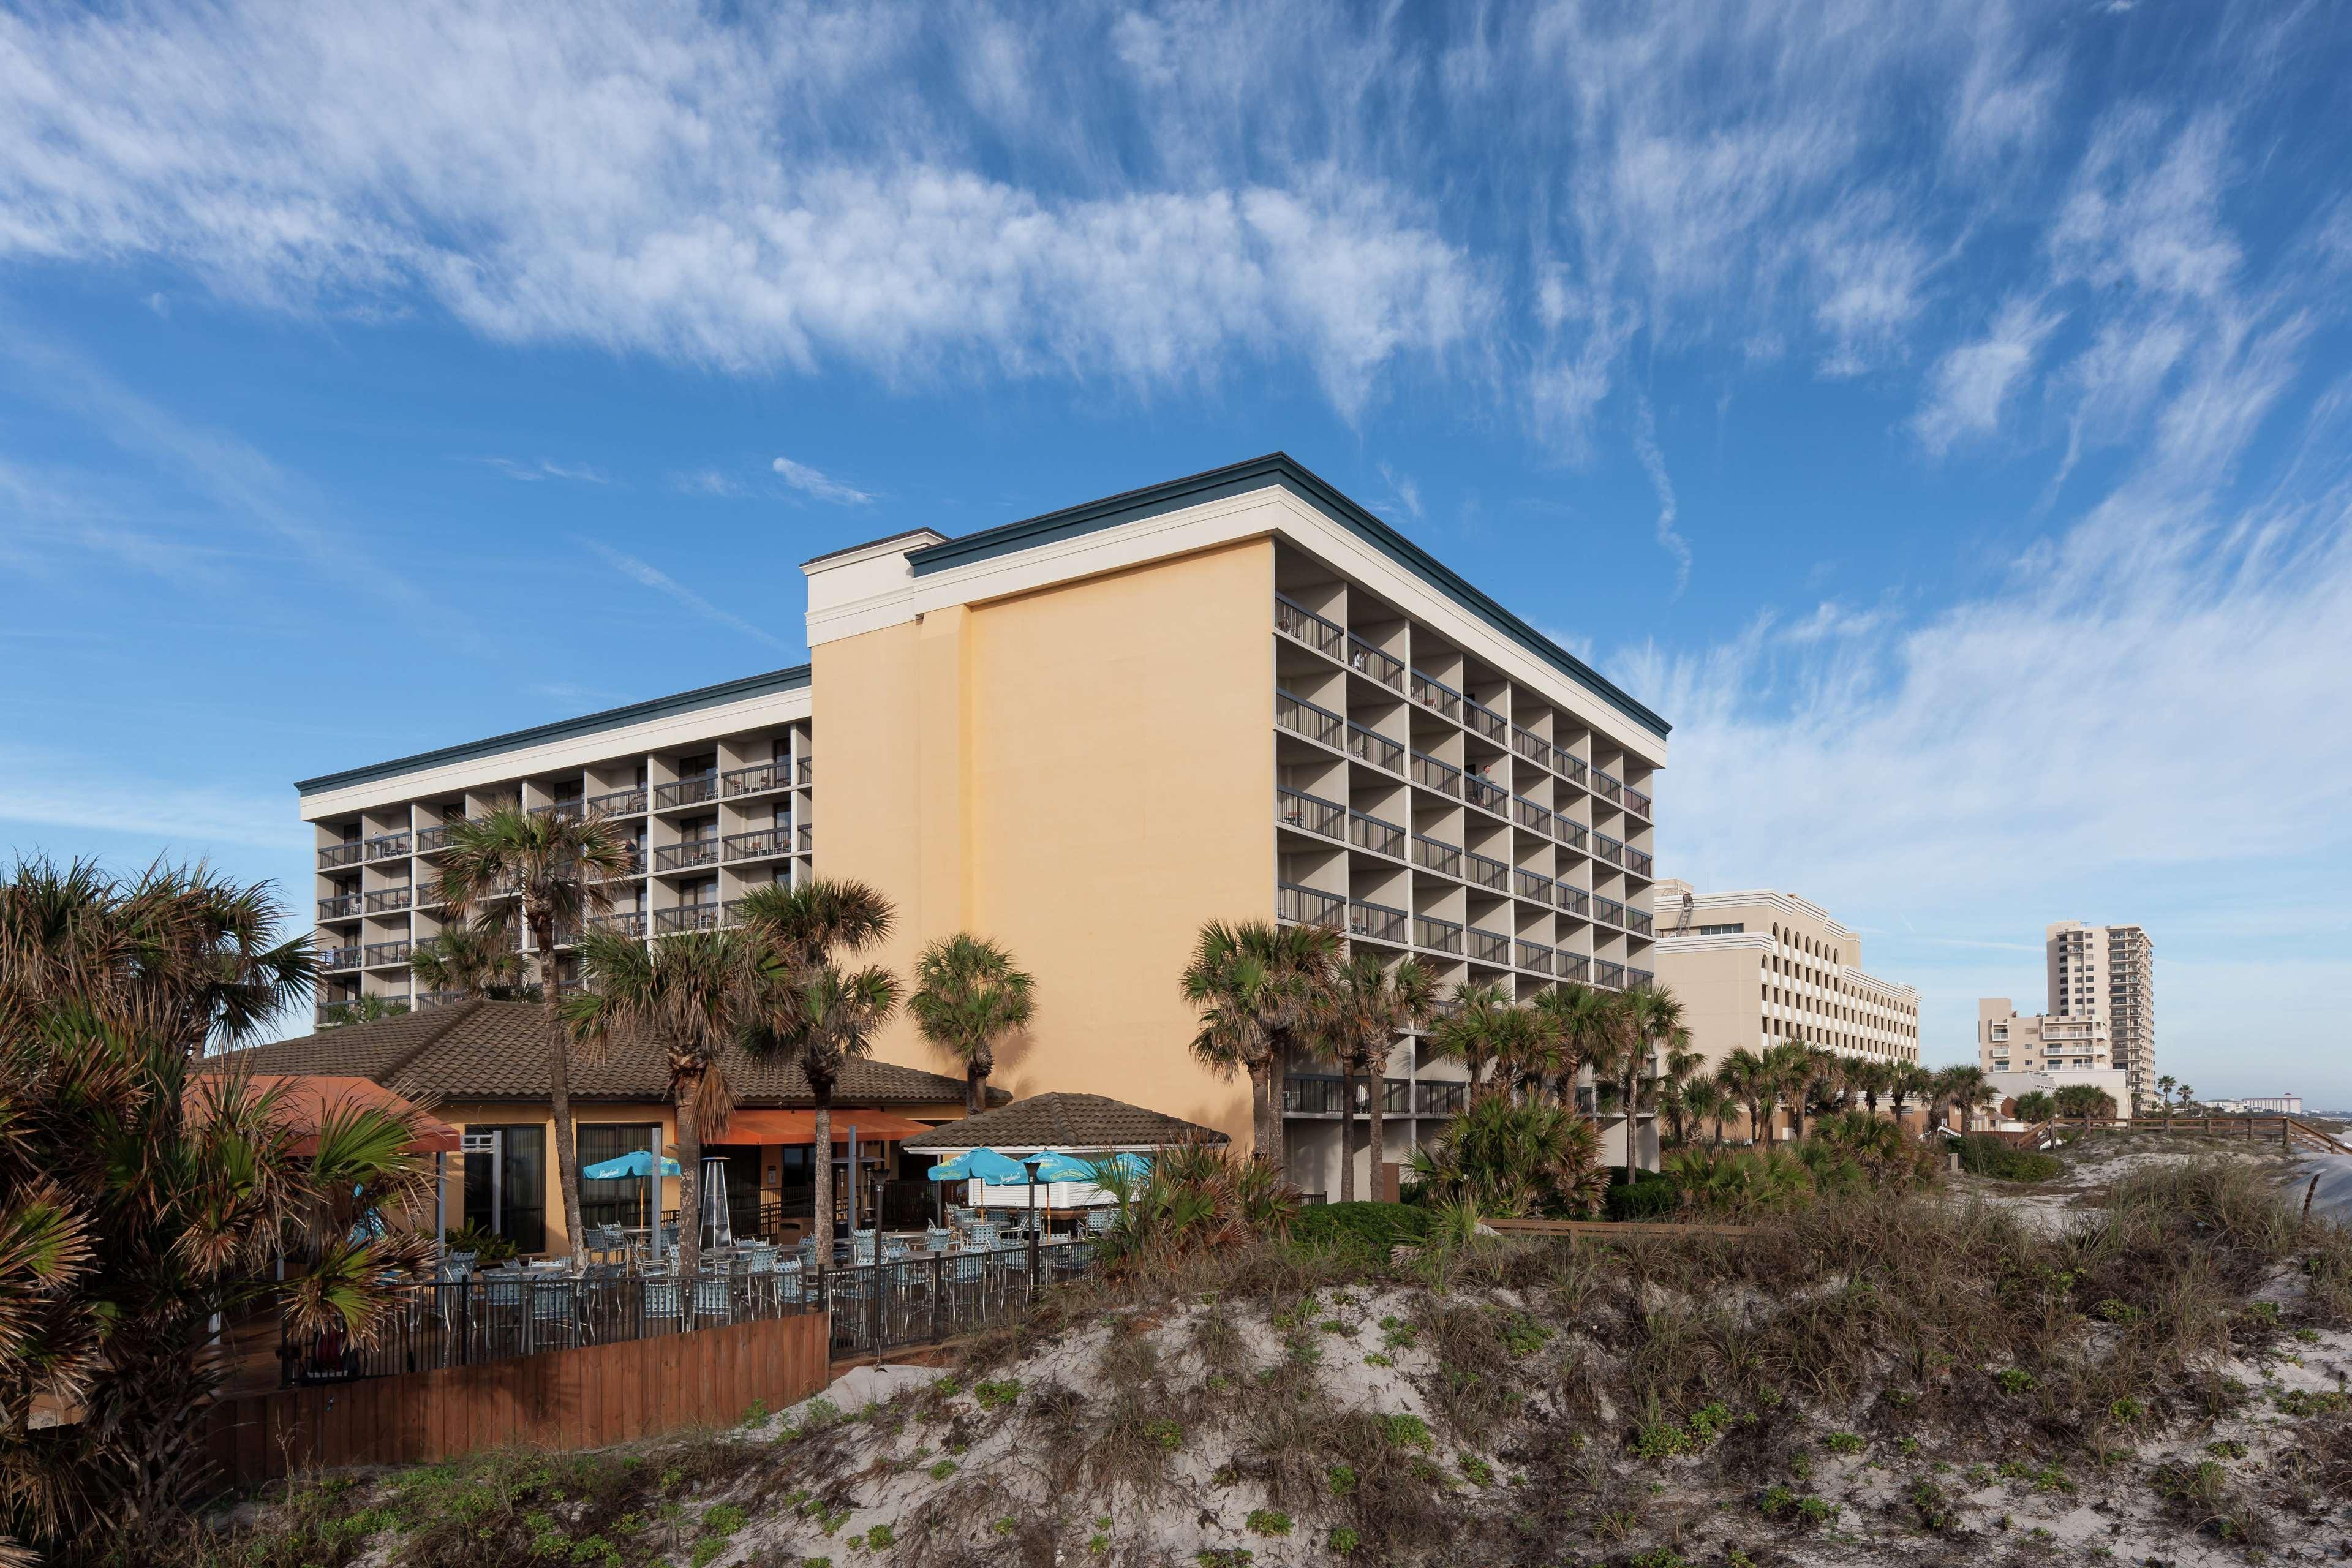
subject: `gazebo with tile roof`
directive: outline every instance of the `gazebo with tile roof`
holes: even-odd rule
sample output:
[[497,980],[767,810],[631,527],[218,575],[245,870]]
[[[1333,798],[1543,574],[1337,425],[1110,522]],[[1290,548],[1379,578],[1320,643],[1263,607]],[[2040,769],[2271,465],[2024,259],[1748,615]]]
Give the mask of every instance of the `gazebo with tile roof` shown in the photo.
[[934,1129],[904,1142],[907,1152],[946,1155],[983,1145],[1008,1154],[1050,1150],[1079,1153],[1146,1151],[1190,1142],[1226,1143],[1229,1137],[1220,1131],[1104,1096],[1070,1092],[1049,1092],[1025,1098]]

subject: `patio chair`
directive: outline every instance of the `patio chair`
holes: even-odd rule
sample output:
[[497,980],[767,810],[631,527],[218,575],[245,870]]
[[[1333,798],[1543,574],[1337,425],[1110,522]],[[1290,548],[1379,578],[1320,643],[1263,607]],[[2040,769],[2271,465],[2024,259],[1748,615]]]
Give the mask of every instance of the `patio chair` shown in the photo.
[[530,1348],[551,1343],[571,1343],[578,1338],[580,1327],[579,1307],[576,1282],[569,1279],[531,1280],[528,1287],[530,1304]]
[[675,1331],[680,1325],[682,1296],[681,1282],[673,1277],[656,1277],[641,1281],[644,1331],[648,1334],[664,1331]]
[[1115,1206],[1104,1205],[1087,1210],[1084,1218],[1085,1230],[1091,1236],[1099,1237],[1109,1232],[1118,1220],[1118,1211]]
[[778,1308],[797,1307],[803,1300],[803,1267],[800,1258],[783,1259],[775,1264],[771,1278],[772,1282],[771,1287]]
[[876,1264],[877,1245],[876,1234],[873,1230],[853,1231],[851,1238],[853,1264],[860,1268]]
[[696,1275],[693,1285],[693,1300],[697,1321],[733,1321],[733,1296],[730,1276],[722,1272],[706,1272]]
[[796,1249],[799,1261],[804,1271],[814,1271],[818,1266],[818,1240],[814,1235],[801,1238]]
[[894,1237],[885,1237],[880,1239],[880,1253],[883,1262],[895,1263],[905,1260],[909,1251],[909,1246],[905,1239]]
[[946,1251],[952,1238],[952,1232],[943,1227],[927,1226],[924,1235],[925,1249],[936,1253],[942,1253]]

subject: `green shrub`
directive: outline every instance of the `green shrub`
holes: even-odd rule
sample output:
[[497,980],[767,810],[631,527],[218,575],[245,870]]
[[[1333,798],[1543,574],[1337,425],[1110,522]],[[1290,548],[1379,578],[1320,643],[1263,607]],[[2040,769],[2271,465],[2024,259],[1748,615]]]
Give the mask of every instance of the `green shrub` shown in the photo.
[[1640,1171],[1635,1181],[1629,1184],[1624,1182],[1622,1169],[1612,1169],[1612,1182],[1605,1194],[1603,1218],[1613,1221],[1655,1220],[1674,1216],[1682,1206],[1681,1189],[1675,1181],[1660,1172]]
[[1956,1146],[1963,1170],[1983,1176],[2020,1182],[2043,1182],[2058,1176],[2064,1164],[2053,1155],[2015,1148],[2001,1139],[1987,1133],[1969,1133],[1959,1140]]
[[1393,1447],[1429,1449],[1433,1445],[1433,1436],[1425,1421],[1417,1415],[1403,1413],[1382,1416],[1384,1434]]
[[1824,1438],[1824,1445],[1832,1453],[1847,1456],[1862,1453],[1865,1446],[1864,1439],[1858,1434],[1848,1432],[1832,1432]]
[[1421,1245],[1427,1234],[1432,1216],[1428,1210],[1399,1203],[1356,1202],[1304,1206],[1291,1222],[1290,1241],[1295,1249],[1381,1261],[1399,1245]]
[[1359,1483],[1359,1474],[1352,1467],[1343,1464],[1334,1464],[1328,1468],[1327,1473],[1330,1489],[1334,1496],[1349,1496],[1356,1490]]
[[984,1381],[975,1384],[974,1394],[982,1408],[998,1409],[1009,1406],[1016,1401],[1022,1388],[1018,1378],[994,1381]]
[[1331,1529],[1328,1538],[1328,1547],[1336,1554],[1345,1555],[1355,1552],[1360,1544],[1360,1533],[1352,1527],[1336,1526]]
[[1285,1537],[1291,1533],[1294,1522],[1292,1516],[1286,1512],[1271,1509],[1254,1510],[1246,1518],[1245,1526],[1252,1533],[1264,1537]]

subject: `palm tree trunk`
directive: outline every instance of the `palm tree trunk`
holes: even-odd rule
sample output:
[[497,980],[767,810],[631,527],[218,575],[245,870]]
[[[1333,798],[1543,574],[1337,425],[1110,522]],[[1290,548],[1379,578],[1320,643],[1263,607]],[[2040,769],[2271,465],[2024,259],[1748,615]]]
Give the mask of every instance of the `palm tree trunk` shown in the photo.
[[1636,1121],[1637,1103],[1636,1100],[1638,1064],[1629,1056],[1623,1085],[1623,1102],[1625,1153],[1625,1180],[1629,1188],[1635,1182],[1638,1169],[1638,1152]]
[[703,1199],[701,1192],[701,1131],[695,1106],[698,1085],[691,1077],[681,1077],[674,1089],[677,1137],[681,1164],[678,1253],[678,1268],[681,1282],[681,1310],[683,1321],[691,1321],[692,1279],[699,1261],[699,1241]]
[[538,948],[538,963],[548,1055],[550,1095],[561,1199],[568,1247],[575,1273],[585,1267],[585,1253],[580,1169],[569,1086],[569,1050],[560,1015],[562,998],[560,972],[553,951],[553,921],[549,920],[532,921],[532,937]]
[[814,1101],[814,1182],[813,1227],[817,1242],[817,1263],[821,1268],[831,1268],[834,1256],[834,1205],[831,1153],[832,1083],[828,1079],[812,1083]]
[[1277,1174],[1286,1177],[1286,1128],[1284,1103],[1286,1089],[1286,1046],[1277,1047],[1268,1067],[1267,1102],[1267,1124],[1269,1158]]
[[1253,1135],[1253,1156],[1262,1161],[1274,1162],[1277,1160],[1276,1137],[1269,1124],[1271,1067],[1269,1063],[1252,1063],[1249,1069],[1252,1091]]
[[1386,1202],[1386,1186],[1384,1172],[1384,1121],[1385,1075],[1383,1063],[1374,1076],[1368,1108],[1369,1201]]
[[967,1068],[966,1098],[966,1116],[977,1115],[986,1108],[986,1089],[988,1068],[974,1063]]
[[1354,1091],[1358,1079],[1352,1066],[1342,1069],[1343,1095],[1340,1145],[1340,1202],[1352,1203],[1355,1197],[1354,1144],[1355,1113]]

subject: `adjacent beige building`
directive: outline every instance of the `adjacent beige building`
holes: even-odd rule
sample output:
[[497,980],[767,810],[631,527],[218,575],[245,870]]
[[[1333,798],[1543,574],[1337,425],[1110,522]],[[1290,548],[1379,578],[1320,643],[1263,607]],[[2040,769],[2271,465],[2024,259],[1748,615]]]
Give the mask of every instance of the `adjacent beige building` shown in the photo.
[[1659,980],[1682,1004],[1695,1047],[1714,1065],[1738,1047],[1756,1051],[1790,1039],[1807,1041],[1844,1056],[1909,1064],[1918,1061],[1918,994],[1913,987],[1882,980],[1861,969],[1861,937],[1818,905],[1797,896],[1766,889],[1700,894],[1687,882],[1667,878],[1651,889]]
[[2051,923],[2044,932],[2048,1014],[2060,1019],[2100,1019],[2107,1028],[2114,1067],[2126,1074],[2127,1098],[2136,1104],[2153,1100],[2155,1091],[2153,944],[2144,928],[2135,925],[2087,926],[2078,921]]
[[2035,1090],[2053,1092],[2070,1084],[2087,1084],[2105,1091],[2115,1101],[2119,1116],[2131,1117],[2135,1107],[2128,1077],[2114,1053],[2108,1023],[2095,1013],[2062,1016],[2055,1014],[2019,1015],[2010,998],[1979,998],[1978,1029],[1979,1065],[2002,1098],[2003,1115],[2018,1097]]

